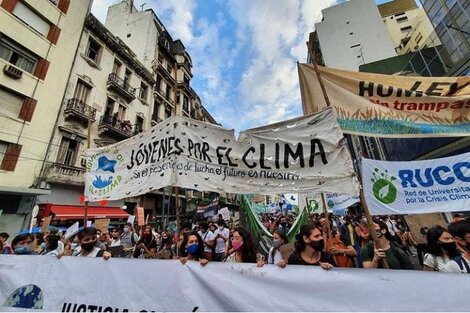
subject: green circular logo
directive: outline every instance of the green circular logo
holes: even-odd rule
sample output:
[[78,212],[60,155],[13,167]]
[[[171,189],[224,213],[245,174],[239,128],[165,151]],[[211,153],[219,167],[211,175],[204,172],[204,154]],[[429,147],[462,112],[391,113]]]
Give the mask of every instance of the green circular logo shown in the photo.
[[388,175],[387,170],[386,170],[381,173],[380,174],[379,169],[375,168],[374,170],[373,177],[371,180],[373,183],[372,189],[374,197],[379,201],[385,204],[393,203],[396,199],[397,195],[397,190],[393,183],[396,178]]

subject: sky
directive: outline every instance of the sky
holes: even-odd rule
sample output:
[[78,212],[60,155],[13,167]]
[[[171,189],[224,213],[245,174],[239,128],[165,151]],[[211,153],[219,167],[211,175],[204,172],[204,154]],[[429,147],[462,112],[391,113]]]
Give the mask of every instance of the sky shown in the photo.
[[[193,61],[193,78],[190,84],[200,97],[204,106],[222,126],[239,131],[289,119],[302,115],[302,110],[296,62],[306,62],[307,50],[306,43],[309,33],[314,30],[314,25],[321,20],[321,10],[342,1],[338,0],[135,0],[134,5],[139,9],[145,2],[144,9],[152,8],[174,39],[181,39]],[[120,0],[94,0],[92,13],[104,23],[108,6],[122,1]]]

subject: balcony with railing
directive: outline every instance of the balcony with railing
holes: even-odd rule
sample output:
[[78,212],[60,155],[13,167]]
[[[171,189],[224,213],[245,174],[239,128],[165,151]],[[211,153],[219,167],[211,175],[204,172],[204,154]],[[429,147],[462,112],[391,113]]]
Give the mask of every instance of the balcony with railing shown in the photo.
[[54,163],[49,166],[46,177],[46,181],[50,183],[51,182],[71,185],[80,186],[84,186],[84,178],[85,168],[72,166],[67,165],[58,163]]
[[132,87],[125,81],[114,73],[110,73],[108,77],[107,84],[107,88],[113,90],[118,93],[126,99],[126,100],[131,101],[135,99],[136,98],[135,93],[136,89]]
[[82,122],[88,122],[88,118],[90,117],[90,121],[91,123],[95,122],[96,118],[96,109],[88,105],[84,102],[76,98],[72,98],[67,101],[67,105],[64,112],[65,116],[65,119],[74,119],[78,120]]
[[105,135],[119,140],[123,140],[132,137],[134,134],[133,128],[131,122],[126,120],[122,121],[112,116],[106,115],[101,117],[100,123],[98,129],[100,135]]

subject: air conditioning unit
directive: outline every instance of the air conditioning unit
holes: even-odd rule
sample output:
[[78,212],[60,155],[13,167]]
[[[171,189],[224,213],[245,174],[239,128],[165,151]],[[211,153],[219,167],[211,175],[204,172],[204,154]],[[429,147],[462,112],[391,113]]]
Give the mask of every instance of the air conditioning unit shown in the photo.
[[15,79],[19,79],[22,77],[22,73],[23,73],[20,69],[11,65],[5,65],[3,71],[6,75]]

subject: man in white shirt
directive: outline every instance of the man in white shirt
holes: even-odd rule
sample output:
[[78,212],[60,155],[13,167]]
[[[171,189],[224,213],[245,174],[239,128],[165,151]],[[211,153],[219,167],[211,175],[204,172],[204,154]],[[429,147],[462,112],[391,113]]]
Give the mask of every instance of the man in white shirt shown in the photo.
[[462,251],[462,255],[455,258],[444,266],[444,272],[461,273],[465,273],[470,274],[470,219],[466,218],[468,219],[456,222],[455,222],[448,225],[448,229],[451,234],[454,238],[457,245],[458,250]]
[[210,261],[213,260],[212,251],[212,247],[214,246],[214,242],[215,236],[214,238],[214,233],[208,229],[208,223],[204,222],[200,224],[200,230],[198,233],[201,237],[203,239],[204,245],[204,252],[206,256],[206,259]]
[[216,229],[214,233],[215,243],[215,250],[214,261],[222,261],[224,257],[224,255],[226,244],[228,240],[230,232],[228,228],[227,229],[224,220],[220,220],[216,223],[218,224],[218,228]]

